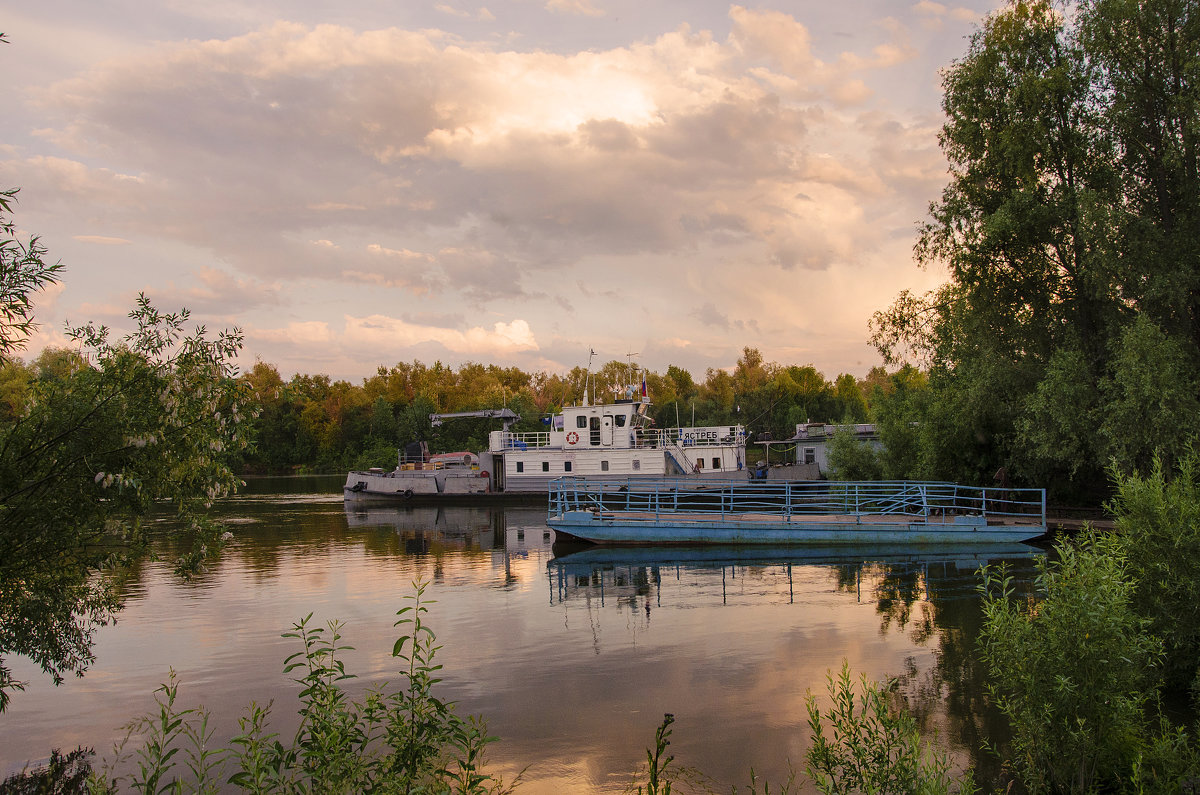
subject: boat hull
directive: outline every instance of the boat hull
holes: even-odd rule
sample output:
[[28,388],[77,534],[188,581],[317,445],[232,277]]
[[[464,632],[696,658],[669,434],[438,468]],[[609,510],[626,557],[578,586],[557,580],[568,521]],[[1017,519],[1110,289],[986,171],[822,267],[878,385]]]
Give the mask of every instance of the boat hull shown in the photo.
[[[441,500],[479,499],[484,498],[522,500],[546,499],[556,478],[534,474],[509,478],[502,489],[493,488],[491,473],[484,470],[405,470],[392,472],[372,472],[354,471],[349,473],[343,489],[346,502],[389,503],[413,501],[435,502]],[[661,476],[653,475],[635,476],[617,474],[610,477],[592,477],[592,481],[617,487],[632,483],[661,481]],[[700,486],[707,482],[728,483],[728,476],[720,472],[681,475],[680,480]]]
[[1020,542],[1034,539],[1046,534],[1045,524],[994,524],[951,521],[936,523],[915,519],[837,517],[824,520],[806,517],[752,519],[728,517],[718,520],[708,517],[663,516],[647,519],[586,511],[572,511],[548,518],[547,523],[561,540],[577,539],[595,544],[670,544],[674,545],[717,544],[808,545],[907,544],[928,545]]

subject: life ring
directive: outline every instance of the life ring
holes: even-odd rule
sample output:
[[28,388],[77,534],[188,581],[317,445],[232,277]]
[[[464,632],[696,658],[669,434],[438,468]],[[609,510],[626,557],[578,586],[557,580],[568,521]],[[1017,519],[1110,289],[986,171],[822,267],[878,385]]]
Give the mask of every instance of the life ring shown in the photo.
[[403,498],[407,500],[412,498],[413,494],[413,489],[406,489],[403,493]]
[[579,441],[579,435],[576,431],[572,431],[567,434],[567,444],[574,445]]

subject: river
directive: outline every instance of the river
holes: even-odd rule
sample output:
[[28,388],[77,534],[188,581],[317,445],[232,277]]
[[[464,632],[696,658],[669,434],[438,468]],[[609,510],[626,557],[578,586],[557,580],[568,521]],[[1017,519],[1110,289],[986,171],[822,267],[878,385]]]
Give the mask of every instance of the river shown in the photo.
[[952,751],[961,764],[989,765],[978,748],[1003,729],[984,699],[973,649],[980,621],[975,571],[982,561],[1009,560],[1019,582],[1031,579],[1036,549],[1016,547],[890,553],[879,549],[846,553],[776,549],[719,553],[703,550],[591,551],[564,555],[553,547],[542,507],[345,508],[339,479],[261,479],[217,509],[236,537],[208,573],[186,584],[173,576],[169,562],[145,562],[130,579],[120,620],[96,633],[97,661],[85,675],[56,687],[29,662],[10,658],[15,675],[29,683],[0,718],[0,771],[6,774],[59,748],[90,746],[109,757],[126,721],[153,708],[153,690],[175,670],[183,706],[201,704],[212,712],[219,742],[232,735],[249,701],[272,702],[276,730],[294,730],[297,686],[282,670],[284,659],[299,647],[280,635],[310,612],[315,623],[341,619],[354,691],[399,678],[391,655],[396,617],[416,579],[428,581],[429,619],[440,643],[441,695],[456,702],[459,714],[481,714],[499,741],[488,749],[489,769],[510,781],[523,769],[519,793],[614,793],[627,788],[665,712],[676,715],[671,748],[677,764],[699,769],[717,792],[749,784],[751,770],[777,788],[792,768],[802,771],[808,740],[806,693],[824,694],[826,675],[847,661],[856,675],[900,677],[901,691],[931,740]]

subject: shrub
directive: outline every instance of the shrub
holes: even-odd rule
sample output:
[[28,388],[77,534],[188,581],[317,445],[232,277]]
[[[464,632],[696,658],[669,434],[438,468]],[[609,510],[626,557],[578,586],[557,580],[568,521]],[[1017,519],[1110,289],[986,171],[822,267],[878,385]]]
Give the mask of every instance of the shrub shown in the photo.
[[[399,610],[396,626],[404,629],[393,648],[393,657],[401,661],[402,688],[390,691],[386,684],[368,691],[362,699],[353,699],[340,683],[352,678],[339,655],[352,648],[342,643],[341,624],[333,620],[324,627],[311,627],[309,614],[283,636],[298,639],[304,648],[287,658],[285,672],[298,672],[301,724],[288,745],[268,730],[269,708],[251,704],[228,748],[210,748],[209,713],[202,708],[180,709],[176,706],[178,687],[174,674],[157,692],[158,711],[132,721],[117,756],[93,781],[93,792],[114,792],[123,787],[146,793],[173,791],[218,792],[228,785],[252,793],[395,793],[438,792],[471,794],[508,792],[501,781],[484,772],[484,751],[492,741],[480,719],[457,717],[451,704],[433,695],[441,666],[434,661],[438,649],[432,629],[423,620],[431,601],[423,598],[427,583],[415,582],[411,603]],[[142,737],[134,772],[118,776],[112,770],[131,761],[123,749],[134,735]]]

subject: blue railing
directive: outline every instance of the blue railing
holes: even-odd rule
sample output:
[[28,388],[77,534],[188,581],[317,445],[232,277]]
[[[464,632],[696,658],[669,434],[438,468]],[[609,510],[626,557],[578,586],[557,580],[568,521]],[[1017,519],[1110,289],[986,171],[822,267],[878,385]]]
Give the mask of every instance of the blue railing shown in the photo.
[[654,518],[683,512],[719,518],[760,514],[784,517],[784,521],[817,515],[854,516],[907,516],[911,521],[948,522],[964,516],[981,517],[981,521],[1034,520],[1045,525],[1046,506],[1045,489],[982,488],[932,481],[767,481],[672,479],[597,480],[568,476],[552,480],[549,492],[549,512],[552,517],[575,511],[589,511],[604,514],[649,514]]

